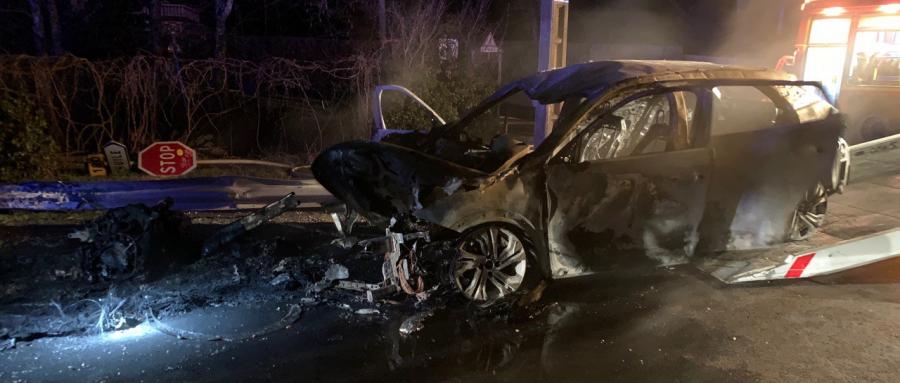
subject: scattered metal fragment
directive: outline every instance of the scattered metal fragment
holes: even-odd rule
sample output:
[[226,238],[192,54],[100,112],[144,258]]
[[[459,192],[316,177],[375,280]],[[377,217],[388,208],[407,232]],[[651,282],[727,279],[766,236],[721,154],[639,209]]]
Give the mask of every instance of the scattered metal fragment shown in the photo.
[[356,237],[350,236],[343,236],[333,240],[331,243],[343,249],[350,249],[360,241]]
[[425,284],[415,260],[416,241],[421,239],[427,242],[430,238],[427,232],[417,232],[404,234],[393,232],[388,227],[385,236],[367,239],[357,243],[364,251],[368,251],[377,246],[384,252],[384,262],[382,266],[382,281],[378,283],[371,283],[355,281],[344,281],[336,286],[341,289],[364,292],[367,301],[372,302],[389,296],[402,291],[410,295],[416,295],[420,300],[424,300],[427,296],[425,292]]
[[16,338],[10,338],[0,342],[0,352],[15,348],[16,346]]
[[330,281],[334,281],[341,280],[349,278],[349,272],[348,268],[340,264],[335,263],[330,265],[325,274],[325,279]]
[[371,303],[375,302],[377,300],[383,299],[396,293],[400,291],[396,285],[383,285],[376,289],[366,291],[366,300]]
[[344,265],[334,263],[329,266],[321,280],[309,286],[307,291],[318,292],[334,286],[335,281],[343,280],[349,278],[349,270]]
[[349,236],[352,232],[353,228],[360,218],[359,214],[345,203],[343,212],[339,212],[335,211],[330,213],[333,222],[341,236],[344,237]]
[[407,336],[424,328],[424,321],[433,315],[434,311],[430,309],[418,312],[406,318],[401,324],[399,328],[400,335]]
[[235,283],[240,283],[241,280],[245,278],[245,277],[241,275],[237,266],[238,265],[232,265],[233,270],[232,271],[232,281]]
[[388,284],[384,282],[378,283],[369,283],[357,281],[338,281],[340,282],[335,286],[340,289],[361,292],[367,301],[371,303],[399,292],[398,286]]
[[340,289],[355,291],[363,292],[371,290],[380,288],[382,286],[380,284],[376,284],[354,281],[341,280],[343,281],[339,281],[336,287]]
[[282,286],[288,288],[293,284],[296,284],[296,282],[288,273],[283,273],[278,275],[269,282],[271,286]]
[[356,314],[363,315],[371,315],[380,314],[379,310],[375,309],[367,308],[363,308],[355,311]]
[[279,200],[269,204],[262,208],[228,225],[221,229],[205,241],[202,251],[202,256],[207,256],[216,250],[224,244],[230,242],[242,234],[254,229],[276,217],[288,210],[297,207],[299,203],[293,192],[286,195]]

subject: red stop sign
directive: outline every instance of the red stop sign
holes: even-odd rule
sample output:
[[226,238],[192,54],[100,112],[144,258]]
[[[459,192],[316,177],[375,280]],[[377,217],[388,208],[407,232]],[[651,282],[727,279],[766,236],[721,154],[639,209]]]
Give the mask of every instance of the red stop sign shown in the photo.
[[165,141],[161,142],[154,142],[140,152],[138,158],[138,168],[153,176],[175,176],[185,174],[192,170],[196,167],[196,155],[194,150],[187,146],[177,141]]

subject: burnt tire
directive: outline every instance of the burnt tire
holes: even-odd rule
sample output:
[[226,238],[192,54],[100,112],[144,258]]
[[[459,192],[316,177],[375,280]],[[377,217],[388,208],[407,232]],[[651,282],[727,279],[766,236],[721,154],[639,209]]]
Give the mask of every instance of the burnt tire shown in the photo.
[[459,293],[480,307],[489,307],[501,303],[512,303],[535,287],[539,280],[532,242],[516,228],[503,224],[485,224],[466,231],[456,243],[454,259],[451,263],[450,280]]
[[813,234],[823,225],[827,208],[827,194],[823,185],[819,184],[816,187],[807,192],[798,204],[792,216],[790,227],[790,232],[789,239],[795,241],[804,240],[808,238]]

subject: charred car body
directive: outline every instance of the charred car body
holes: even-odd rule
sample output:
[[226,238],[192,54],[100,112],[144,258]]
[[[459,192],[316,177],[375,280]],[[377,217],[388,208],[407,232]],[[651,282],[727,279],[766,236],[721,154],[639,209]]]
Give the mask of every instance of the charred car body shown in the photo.
[[[389,218],[430,223],[458,233],[458,255],[450,272],[457,287],[470,299],[490,303],[525,289],[530,280],[568,278],[633,263],[679,264],[723,250],[755,248],[808,237],[823,221],[828,195],[841,190],[847,179],[848,160],[842,120],[817,83],[799,82],[782,73],[695,62],[659,61],[606,61],[581,64],[539,73],[502,87],[457,122],[447,123],[434,114],[436,125],[429,130],[408,132],[386,129],[379,102],[382,90],[400,90],[423,102],[404,89],[393,86],[376,91],[375,117],[377,130],[374,142],[352,141],[329,148],[316,159],[311,170],[322,185],[351,208],[374,220]],[[549,135],[535,148],[504,125],[491,109],[519,93],[540,104],[557,104],[560,112]]]

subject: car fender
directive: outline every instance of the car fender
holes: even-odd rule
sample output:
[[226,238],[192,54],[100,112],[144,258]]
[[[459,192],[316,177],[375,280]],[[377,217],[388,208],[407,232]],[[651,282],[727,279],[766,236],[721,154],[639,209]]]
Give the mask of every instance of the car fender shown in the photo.
[[500,223],[512,226],[522,231],[531,243],[541,273],[549,277],[549,265],[546,254],[546,236],[540,223],[540,199],[528,197],[533,194],[526,193],[526,186],[518,176],[511,176],[506,179],[489,182],[481,187],[473,190],[459,190],[415,212],[416,217],[456,232],[461,233],[483,224]]

